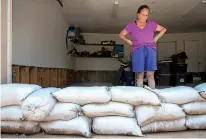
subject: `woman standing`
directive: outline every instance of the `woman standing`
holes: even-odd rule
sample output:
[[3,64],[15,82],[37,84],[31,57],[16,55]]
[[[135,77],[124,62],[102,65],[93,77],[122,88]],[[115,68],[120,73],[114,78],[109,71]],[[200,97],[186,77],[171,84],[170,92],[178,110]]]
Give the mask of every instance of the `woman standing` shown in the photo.
[[[153,89],[155,89],[155,85],[154,74],[155,70],[157,70],[156,49],[156,43],[159,39],[161,37],[165,34],[166,30],[163,26],[159,25],[154,21],[148,19],[148,15],[150,11],[149,7],[147,5],[144,5],[140,6],[137,12],[137,20],[132,22],[128,23],[124,30],[123,29],[119,35],[121,39],[125,41],[130,45],[132,46],[132,70],[137,73],[137,86],[142,87],[143,87],[143,83],[144,71],[147,71],[148,85]],[[132,39],[130,40],[125,37],[128,33]],[[154,38],[154,33],[157,31],[161,32],[156,36]]]

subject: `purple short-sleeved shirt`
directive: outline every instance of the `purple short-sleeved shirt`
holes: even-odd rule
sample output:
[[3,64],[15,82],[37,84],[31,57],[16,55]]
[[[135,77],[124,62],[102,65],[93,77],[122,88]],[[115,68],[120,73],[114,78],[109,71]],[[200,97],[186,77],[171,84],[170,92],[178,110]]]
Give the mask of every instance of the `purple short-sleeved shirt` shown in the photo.
[[157,26],[157,22],[156,24],[153,20],[148,20],[144,28],[142,29],[139,28],[135,22],[135,21],[128,23],[126,27],[125,28],[125,29],[130,36],[132,40],[133,45],[132,46],[132,51],[136,50],[135,49],[140,47],[146,45],[150,46],[156,49],[155,43],[154,40],[154,34],[156,30]]

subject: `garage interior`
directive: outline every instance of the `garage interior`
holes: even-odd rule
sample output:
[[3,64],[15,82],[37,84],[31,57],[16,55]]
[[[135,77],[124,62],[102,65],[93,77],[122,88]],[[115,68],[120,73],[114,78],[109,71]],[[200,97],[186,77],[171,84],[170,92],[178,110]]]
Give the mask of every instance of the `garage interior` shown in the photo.
[[[119,38],[119,32],[125,27],[127,23],[136,19],[136,13],[139,6],[145,4],[151,8],[150,18],[167,28],[167,33],[158,41],[157,46],[158,70],[155,75],[155,79],[158,87],[185,85],[193,86],[206,81],[206,5],[206,0],[172,0],[103,0],[101,1],[93,0],[9,0],[1,0],[1,19],[10,19],[8,20],[2,20],[1,29],[2,36],[1,57],[1,83],[15,83],[36,84],[44,87],[54,87],[63,88],[69,86],[92,86],[113,85],[114,80],[116,81],[115,77],[121,65],[120,58],[123,62],[127,62],[131,60],[131,47]],[[205,137],[205,130],[191,130],[179,132],[167,133],[169,132],[150,134],[146,137],[166,137],[170,138],[183,137]],[[127,67],[123,85],[131,86],[135,85],[135,75]],[[29,137],[69,137],[63,135],[57,136],[49,135],[40,133]],[[182,65],[184,70],[179,73],[171,71],[172,67],[176,70],[173,66]],[[16,137],[16,134],[4,134],[3,137]],[[186,53],[186,59],[177,56]],[[11,13],[7,11],[10,3]],[[145,77],[145,85],[148,81]],[[119,135],[114,138],[121,138]]]
[[[120,57],[124,61],[129,61],[131,57],[131,47],[120,39],[118,35],[128,22],[135,21],[137,9],[141,4],[147,4],[151,9],[150,18],[167,28],[167,34],[160,39],[157,44],[158,61],[165,60],[171,60],[170,56],[183,52],[185,52],[188,58],[186,61],[187,67],[187,76],[189,74],[190,83],[194,82],[191,78],[195,80],[205,80],[206,64],[206,48],[206,23],[205,12],[206,14],[205,2],[201,0],[196,1],[192,0],[187,0],[180,2],[177,0],[173,1],[157,0],[142,0],[138,1],[132,0],[128,1],[120,0],[111,1],[113,0],[97,1],[93,0],[79,1],[65,0],[61,1],[51,0],[20,0],[12,2],[12,83],[27,83],[38,84],[44,87],[52,86],[55,87],[60,87],[72,85],[109,85],[112,83],[114,72],[119,69],[121,63],[115,57],[99,56],[98,53],[104,48],[113,51],[115,46],[123,46]],[[71,41],[71,38],[67,37],[67,46],[65,40],[68,30],[75,26],[76,36],[80,37],[79,41]],[[68,54],[75,48],[81,56]],[[163,77],[161,82],[165,82],[169,77]],[[171,84],[159,84],[168,86]]]

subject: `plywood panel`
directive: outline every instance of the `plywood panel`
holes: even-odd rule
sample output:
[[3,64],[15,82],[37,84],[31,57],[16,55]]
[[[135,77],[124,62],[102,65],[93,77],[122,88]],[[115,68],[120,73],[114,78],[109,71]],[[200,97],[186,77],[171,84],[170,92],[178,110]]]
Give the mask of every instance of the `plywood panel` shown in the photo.
[[49,87],[49,68],[38,68],[38,84],[42,86],[43,87]]
[[112,82],[113,76],[113,71],[90,71],[78,70],[80,71],[76,71],[75,74],[75,82]]
[[12,65],[12,83],[19,83],[19,66],[17,65]]
[[63,87],[66,87],[68,84],[68,75],[67,77],[68,74],[67,69],[62,69],[63,75],[62,79],[63,83],[62,81],[63,85]]
[[57,69],[58,74],[57,72],[58,75],[57,82],[57,86],[59,87],[63,87],[63,73],[62,69]]
[[30,67],[29,70],[29,77],[30,75],[29,79],[29,83],[32,84],[38,84],[38,68],[36,67]]
[[19,66],[19,82],[22,83],[29,84],[29,66]]
[[49,81],[50,87],[57,87],[58,85],[58,74],[57,69],[53,68],[50,68],[49,71]]

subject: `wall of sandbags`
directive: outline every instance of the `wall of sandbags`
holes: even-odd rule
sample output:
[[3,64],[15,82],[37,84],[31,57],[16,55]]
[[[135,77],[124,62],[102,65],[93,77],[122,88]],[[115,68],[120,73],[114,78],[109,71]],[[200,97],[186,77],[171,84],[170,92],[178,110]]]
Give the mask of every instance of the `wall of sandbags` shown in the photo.
[[1,85],[1,95],[2,99],[1,106],[1,133],[30,134],[39,133],[42,130],[49,134],[82,135],[80,136],[91,137],[93,133],[107,135],[122,135],[143,136],[147,133],[156,132],[183,131],[189,129],[206,129],[206,82],[194,87],[181,86],[168,88],[151,90],[149,87],[145,86],[144,88],[124,86],[115,86],[111,87],[105,86],[79,87],[72,86],[61,89],[52,87],[44,88],[38,85],[26,84],[9,84]]

